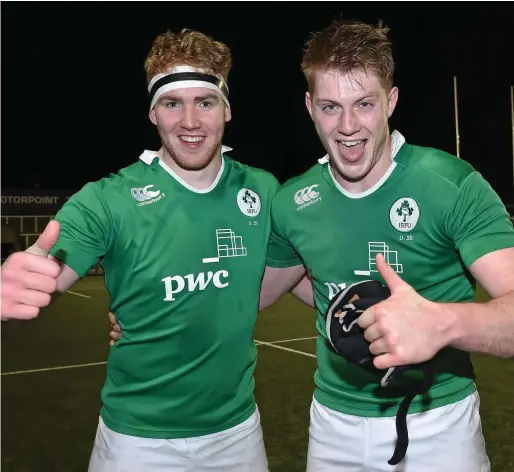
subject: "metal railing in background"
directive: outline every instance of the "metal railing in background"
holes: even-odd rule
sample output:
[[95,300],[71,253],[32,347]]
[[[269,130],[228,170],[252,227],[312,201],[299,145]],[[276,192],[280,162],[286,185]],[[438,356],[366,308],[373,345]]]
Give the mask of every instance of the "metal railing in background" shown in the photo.
[[[45,228],[49,221],[53,219],[56,215],[6,215],[1,217],[1,221],[2,225],[8,225],[14,228],[20,240],[20,244],[23,250],[26,249],[36,242],[38,238]],[[103,269],[98,261],[95,266],[88,271],[88,275],[103,275]]]
[[6,215],[1,217],[1,223],[7,225],[12,226],[16,231],[20,239],[20,244],[22,244],[24,250],[34,243],[47,225],[49,221],[53,219],[56,215]]

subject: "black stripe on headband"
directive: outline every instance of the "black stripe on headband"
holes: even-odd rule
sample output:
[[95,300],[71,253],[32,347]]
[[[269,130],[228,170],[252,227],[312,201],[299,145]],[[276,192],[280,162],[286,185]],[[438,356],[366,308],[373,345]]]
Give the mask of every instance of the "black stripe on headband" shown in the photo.
[[195,72],[182,72],[168,75],[161,78],[155,82],[150,91],[150,102],[151,102],[156,92],[163,86],[167,84],[179,81],[189,80],[202,81],[211,83],[215,85],[220,88],[223,94],[228,98],[229,93],[227,88],[223,82],[217,77],[213,75]]

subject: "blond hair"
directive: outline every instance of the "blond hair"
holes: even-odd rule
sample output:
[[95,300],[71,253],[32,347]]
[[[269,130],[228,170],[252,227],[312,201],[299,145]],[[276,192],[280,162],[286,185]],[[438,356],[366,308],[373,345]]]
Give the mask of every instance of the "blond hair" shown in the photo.
[[377,75],[385,89],[390,90],[393,85],[394,64],[391,44],[387,37],[389,28],[380,21],[376,27],[362,22],[354,21],[334,21],[331,25],[320,32],[314,34],[306,43],[301,67],[312,93],[314,86],[315,71],[335,71],[344,74],[360,69],[367,73],[371,72]]

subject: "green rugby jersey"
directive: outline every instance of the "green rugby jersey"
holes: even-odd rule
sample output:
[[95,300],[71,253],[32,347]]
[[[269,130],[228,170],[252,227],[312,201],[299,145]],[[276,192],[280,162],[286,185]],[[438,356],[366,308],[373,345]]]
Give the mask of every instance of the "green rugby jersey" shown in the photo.
[[82,276],[101,258],[112,309],[122,329],[122,337],[110,350],[107,365],[107,377],[102,392],[101,416],[108,427],[118,432],[141,437],[168,438],[192,437],[221,431],[241,423],[255,411],[253,375],[256,363],[256,348],[253,337],[270,228],[270,204],[279,184],[270,173],[238,163],[223,155],[223,165],[213,185],[207,190],[195,190],[182,180],[152,152],[145,151],[138,162],[108,177],[85,186],[65,204],[56,217],[61,225],[60,237],[52,253]]
[[[272,267],[289,267],[303,263],[312,273],[315,301],[317,308],[317,362],[315,398],[325,406],[344,413],[362,416],[394,416],[403,397],[392,389],[378,388],[383,371],[369,372],[344,360],[328,347],[324,316],[329,301],[337,292],[350,284],[368,279],[383,280],[376,269],[375,256],[381,252],[396,272],[426,299],[443,302],[465,302],[474,299],[474,287],[466,269],[478,258],[492,251],[514,246],[514,229],[504,206],[490,186],[467,162],[438,150],[408,145],[399,133],[393,132],[393,160],[387,173],[371,190],[358,194],[352,194],[344,190],[334,179],[326,157],[301,176],[291,179],[280,189],[272,204],[272,226],[267,264]],[[469,353],[446,347],[434,359],[435,381],[426,397],[417,396],[410,407],[409,413],[438,407],[464,398],[475,390],[474,375]],[[394,384],[406,387],[413,371]]]

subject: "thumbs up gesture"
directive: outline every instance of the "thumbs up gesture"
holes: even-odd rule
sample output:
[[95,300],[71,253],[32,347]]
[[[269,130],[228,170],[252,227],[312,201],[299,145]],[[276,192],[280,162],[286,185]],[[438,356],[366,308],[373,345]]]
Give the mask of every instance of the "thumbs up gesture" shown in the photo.
[[1,268],[1,320],[16,319],[30,319],[38,316],[41,307],[49,305],[51,298],[51,294],[57,290],[57,281],[60,271],[60,265],[55,261],[47,257],[49,252],[57,242],[60,230],[60,225],[55,219],[48,224],[36,243],[25,251],[15,253],[8,257]]
[[430,359],[441,349],[446,345],[444,334],[445,318],[441,306],[422,297],[408,284],[388,265],[383,256],[379,254],[376,258],[377,269],[390,289],[392,295],[387,299],[371,307],[362,314],[359,319],[359,326],[365,330],[365,337],[370,343],[370,351],[377,356],[374,360],[375,367],[379,369],[386,369],[390,367],[412,364],[418,364]]

